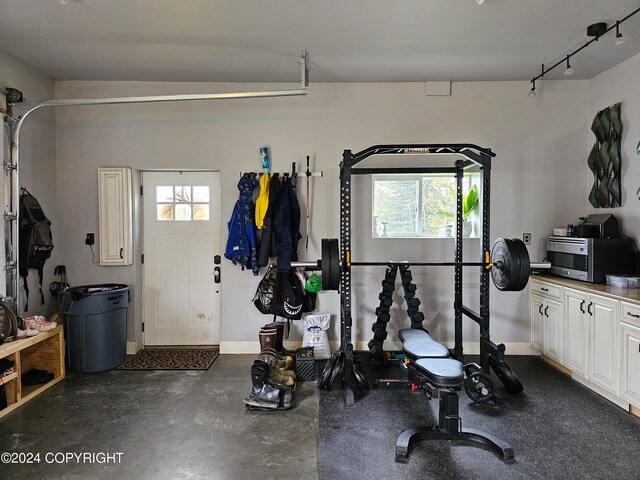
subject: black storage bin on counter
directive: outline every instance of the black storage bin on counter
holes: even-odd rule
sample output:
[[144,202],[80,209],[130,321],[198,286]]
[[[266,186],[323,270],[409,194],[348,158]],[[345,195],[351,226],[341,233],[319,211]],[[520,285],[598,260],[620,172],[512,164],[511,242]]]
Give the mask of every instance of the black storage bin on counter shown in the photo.
[[68,368],[73,372],[80,373],[99,372],[114,369],[124,362],[126,354],[126,342],[127,312],[130,301],[129,286],[122,284],[100,284],[74,287],[65,289],[60,309],[66,320],[66,347]]

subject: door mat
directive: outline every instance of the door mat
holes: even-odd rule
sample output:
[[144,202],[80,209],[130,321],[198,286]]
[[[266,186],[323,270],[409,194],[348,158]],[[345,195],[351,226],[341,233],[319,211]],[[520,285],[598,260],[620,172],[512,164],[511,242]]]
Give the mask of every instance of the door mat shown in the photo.
[[143,349],[127,360],[117,369],[126,370],[208,370],[219,354],[219,349],[194,349],[178,348],[176,349]]

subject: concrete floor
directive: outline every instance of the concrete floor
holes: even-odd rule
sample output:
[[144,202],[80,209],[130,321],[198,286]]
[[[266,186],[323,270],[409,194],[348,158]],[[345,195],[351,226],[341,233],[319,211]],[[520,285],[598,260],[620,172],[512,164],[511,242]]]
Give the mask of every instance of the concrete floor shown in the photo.
[[[296,408],[285,412],[249,412],[241,400],[248,395],[250,384],[249,370],[254,357],[221,355],[208,371],[113,371],[96,374],[69,374],[65,380],[0,420],[0,452],[40,453],[40,464],[0,464],[0,479],[68,478],[81,479],[115,478],[120,479],[246,479],[292,478],[301,479],[317,479],[318,425],[318,392],[315,382],[300,382],[295,394]],[[47,452],[89,452],[122,453],[120,463],[101,464],[66,461],[60,456],[52,457],[63,464],[45,462]]]

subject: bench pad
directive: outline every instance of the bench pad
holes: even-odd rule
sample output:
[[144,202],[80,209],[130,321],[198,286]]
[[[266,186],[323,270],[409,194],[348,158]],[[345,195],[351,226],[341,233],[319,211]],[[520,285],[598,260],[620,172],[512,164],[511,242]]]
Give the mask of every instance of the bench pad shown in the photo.
[[463,364],[457,360],[448,358],[420,358],[414,362],[415,367],[420,373],[424,375],[435,385],[443,387],[453,387],[462,385],[464,381]]
[[449,356],[447,348],[432,339],[428,335],[425,338],[417,337],[406,340],[403,344],[403,352],[412,359],[425,358],[445,358]]
[[409,328],[407,329],[401,329],[399,332],[399,337],[402,342],[404,342],[410,339],[421,338],[431,339],[430,335],[424,330],[418,329]]

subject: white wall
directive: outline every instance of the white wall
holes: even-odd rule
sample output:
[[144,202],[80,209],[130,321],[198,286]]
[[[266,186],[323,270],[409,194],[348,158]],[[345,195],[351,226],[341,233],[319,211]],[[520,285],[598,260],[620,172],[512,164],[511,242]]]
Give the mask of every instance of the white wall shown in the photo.
[[[582,185],[580,198],[582,213],[593,213],[606,212],[614,214],[620,221],[621,232],[633,238],[636,242],[640,242],[640,201],[637,196],[640,185],[640,159],[635,151],[640,139],[640,90],[637,85],[640,77],[640,55],[636,55],[619,65],[597,76],[590,81],[589,98],[589,125],[597,112],[616,103],[621,102],[622,132],[622,204],[620,208],[595,210],[587,200],[593,180],[591,172],[588,168],[583,168],[581,172]],[[595,136],[589,130],[587,144],[590,149],[595,141]]]
[[[57,208],[56,164],[55,143],[55,112],[51,109],[42,109],[33,113],[23,124],[20,139],[20,152],[19,181],[21,187],[26,187],[39,201],[46,215],[52,222],[52,233],[55,246],[51,257],[45,264],[43,286],[46,304],[41,306],[37,271],[29,270],[28,281],[30,292],[28,312],[20,311],[21,315],[49,315],[57,309],[57,303],[48,290],[49,283],[54,280],[53,271],[57,264],[62,241]],[[0,86],[15,88],[22,91],[27,102],[53,99],[55,93],[53,81],[38,71],[10,56],[0,52]],[[2,270],[0,274],[0,291],[5,294],[5,257],[3,240],[0,255]],[[4,239],[4,222],[0,222],[0,231]],[[4,152],[8,160],[7,137]],[[13,115],[18,115],[21,109],[16,107]],[[20,278],[20,289],[23,293],[22,278]],[[8,131],[5,127],[4,131],[8,138]]]
[[[219,169],[222,181],[222,216],[226,223],[237,197],[236,185],[240,171],[258,171],[258,146],[270,145],[275,172],[288,170],[292,161],[301,161],[311,154],[313,170],[323,170],[325,177],[313,179],[312,240],[309,251],[300,257],[318,258],[321,237],[338,237],[338,171],[343,149],[357,151],[378,143],[413,143],[470,142],[496,151],[492,174],[492,237],[534,234],[530,254],[535,260],[544,257],[544,241],[553,226],[566,225],[581,211],[577,184],[571,181],[589,151],[584,139],[588,126],[588,81],[546,82],[536,98],[527,97],[528,82],[494,82],[454,83],[451,97],[424,97],[424,84],[311,84],[307,97],[236,100],[192,103],[61,108],[57,111],[57,155],[62,246],[60,252],[73,284],[115,281],[133,285],[135,324],[129,327],[129,339],[139,338],[140,288],[139,267],[101,267],[91,263],[91,255],[84,242],[86,232],[97,232],[97,167],[122,164],[138,169],[173,168],[200,168]],[[355,184],[354,234],[353,258],[371,260],[405,257],[444,260],[453,258],[451,240],[370,240],[370,194],[364,178]],[[259,327],[270,319],[259,314],[250,302],[259,279],[223,261],[222,312],[222,340],[254,340]],[[57,82],[56,97],[63,98],[274,89],[274,85],[224,85],[117,82]],[[440,341],[452,340],[452,273],[439,269],[415,273],[428,326]],[[526,293],[499,293],[492,289],[492,336],[498,342],[528,342],[528,319]],[[368,341],[382,273],[379,269],[353,273],[356,339]],[[330,292],[320,294],[319,308],[336,314],[338,310],[338,295]],[[466,341],[477,341],[476,329],[470,328]],[[302,332],[299,322],[294,338]],[[226,244],[226,224],[222,236]]]

